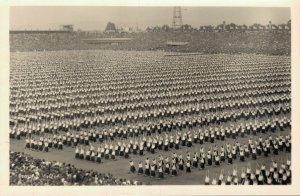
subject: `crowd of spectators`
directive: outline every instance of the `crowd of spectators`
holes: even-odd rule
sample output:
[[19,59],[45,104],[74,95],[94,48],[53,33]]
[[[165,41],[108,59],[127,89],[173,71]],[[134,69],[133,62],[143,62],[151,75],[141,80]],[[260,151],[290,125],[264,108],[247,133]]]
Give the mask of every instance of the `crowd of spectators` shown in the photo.
[[74,165],[63,163],[57,162],[47,161],[43,159],[36,159],[26,154],[19,152],[14,152],[10,151],[10,185],[25,186],[55,185],[57,186],[66,185],[131,185],[140,185],[143,183],[136,181],[123,179],[119,179],[110,174],[105,174],[98,172],[90,170],[78,169]]
[[[74,33],[40,34],[10,34],[10,47],[11,51],[33,51],[74,50],[97,49],[130,50],[142,51],[147,50],[159,50],[175,52],[190,52],[213,53],[228,53],[232,54],[239,53],[250,53],[276,55],[290,55],[291,47],[291,37],[290,32],[206,32],[193,32],[189,33],[169,32],[145,32],[125,34],[116,33],[112,34],[99,33],[97,34],[80,32],[72,32]],[[84,42],[83,39],[98,38],[105,38],[107,37],[128,37],[133,40],[123,44],[116,45],[100,44],[89,44]],[[184,42],[189,42],[189,44],[182,46],[170,47],[165,44],[169,41]]]

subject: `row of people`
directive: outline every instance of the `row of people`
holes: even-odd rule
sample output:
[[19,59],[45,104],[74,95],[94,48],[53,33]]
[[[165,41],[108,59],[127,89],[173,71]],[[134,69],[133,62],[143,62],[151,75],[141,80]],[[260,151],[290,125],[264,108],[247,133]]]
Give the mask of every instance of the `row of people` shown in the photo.
[[227,177],[222,170],[218,178],[217,176],[210,177],[209,173],[208,171],[205,177],[204,182],[205,185],[286,185],[291,184],[292,180],[291,162],[288,158],[287,160],[279,165],[278,166],[278,162],[273,160],[271,165],[268,169],[265,164],[259,165],[258,163],[255,170],[248,166],[245,170],[243,167],[239,178],[237,167],[232,170],[232,173],[228,171]]
[[[226,146],[226,150],[222,145],[220,149],[216,144],[213,148],[210,147],[206,150],[202,147],[199,152],[194,152],[192,157],[190,152],[187,152],[186,159],[183,159],[182,153],[178,155],[174,152],[171,157],[167,157],[165,158],[161,155],[159,156],[158,161],[154,158],[151,163],[148,157],[145,161],[145,169],[141,160],[138,164],[138,169],[136,170],[135,166],[133,161],[130,161],[130,171],[133,172],[138,171],[138,174],[144,174],[147,176],[152,175],[150,176],[155,177],[157,172],[161,177],[164,174],[170,174],[170,168],[172,168],[172,171],[178,169],[182,171],[185,169],[186,173],[191,173],[191,168],[198,168],[202,170],[207,166],[219,166],[227,160],[228,164],[233,164],[233,162],[239,158],[240,162],[245,162],[247,158],[251,158],[252,160],[256,160],[258,156],[262,155],[262,151],[253,145],[251,140],[249,140],[248,144],[241,145],[237,142],[232,145],[228,144]],[[270,146],[263,149],[263,154],[265,157],[271,154],[271,148],[274,155],[278,155],[278,147],[276,147],[277,143],[275,143],[272,148]],[[291,140],[286,143],[286,153],[290,153]],[[267,137],[263,144],[267,143],[270,140]],[[281,137],[280,141],[285,139]],[[286,137],[290,139],[289,135]],[[247,149],[249,145],[251,148]],[[281,148],[280,151],[284,151]]]

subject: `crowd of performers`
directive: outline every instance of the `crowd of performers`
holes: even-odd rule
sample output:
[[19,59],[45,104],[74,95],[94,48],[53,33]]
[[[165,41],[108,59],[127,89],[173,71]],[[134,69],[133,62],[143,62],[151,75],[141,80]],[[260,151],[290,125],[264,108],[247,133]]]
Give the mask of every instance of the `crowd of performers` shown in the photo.
[[[42,128],[37,129],[35,128],[29,128],[25,126],[19,130],[15,125],[10,131],[10,137],[13,139],[17,139],[19,140],[23,137],[30,137],[34,135],[55,134],[67,132],[71,132],[71,135],[68,134],[67,137],[70,136],[73,143],[75,136],[77,141],[82,140],[97,141],[102,142],[106,140],[113,140],[119,138],[126,139],[130,137],[137,137],[143,135],[150,136],[154,134],[168,133],[173,130],[192,129],[196,127],[203,127],[217,125],[221,125],[226,124],[226,122],[220,121],[219,117],[213,117],[216,119],[210,119],[209,122],[205,122],[207,117],[202,117],[199,119],[190,119],[185,121],[165,120],[161,120],[156,124],[139,123],[139,125],[135,126],[118,126],[106,128],[98,128],[94,129],[89,126],[85,127],[82,131],[78,131],[80,129],[76,129],[77,131],[72,131],[72,129],[64,129],[64,131],[58,130],[56,126],[52,131]],[[262,132],[273,131],[277,128],[282,129],[290,126],[290,119],[284,116],[275,116],[271,115],[267,117],[269,118],[260,117],[255,114],[250,118],[246,118],[240,119],[235,117],[229,120],[236,122],[240,122],[247,121],[243,124],[238,124],[234,127],[226,126],[215,133],[216,136],[226,135],[232,133],[233,134],[241,132],[241,133],[250,132]]]
[[[80,159],[93,160],[99,160],[96,162],[101,162],[101,158],[116,160],[116,156],[127,158],[131,155],[143,155],[147,152],[154,154],[156,152],[160,150],[165,151],[171,151],[172,149],[176,149],[187,147],[191,147],[193,144],[198,142],[198,140],[193,140],[189,139],[185,140],[177,140],[181,142],[168,142],[167,138],[164,143],[163,140],[155,139],[150,138],[148,141],[141,139],[139,144],[138,140],[131,140],[126,146],[126,142],[109,143],[105,143],[105,145],[93,146],[95,145],[86,146],[82,145],[79,147],[77,146],[75,150],[75,157]],[[287,152],[291,152],[291,139],[289,135],[284,136],[280,134],[275,137],[270,136],[264,139],[260,136],[254,138],[250,137],[248,147],[247,145],[243,147],[237,140],[235,144],[233,144],[233,155],[239,153],[240,147],[247,156],[249,153],[254,151],[258,153],[258,155],[263,154],[266,156],[270,153],[270,149],[274,147],[274,154],[278,154],[278,151],[283,151],[285,147]],[[204,137],[204,141],[214,143],[209,137],[206,140]],[[230,143],[228,143],[226,149],[230,148]],[[214,144],[217,146],[217,143]]]
[[[276,129],[283,130],[286,128],[290,128],[290,121],[285,117],[280,120],[278,118],[263,120],[259,123],[245,122],[239,125],[229,125],[217,127],[209,126],[205,126],[197,131],[188,129],[184,131],[171,132],[165,131],[167,130],[157,132],[161,134],[154,133],[141,137],[134,138],[139,135],[129,131],[127,138],[127,132],[121,134],[121,132],[117,133],[109,132],[105,130],[101,131],[97,130],[87,130],[78,132],[76,131],[69,131],[64,134],[41,134],[39,139],[34,139],[36,135],[28,134],[26,138],[26,147],[38,146],[47,152],[48,148],[54,146],[54,148],[62,149],[64,145],[75,147],[79,144],[88,145],[95,142],[106,143],[111,143],[111,145],[122,145],[124,149],[129,148],[133,148],[141,152],[141,146],[147,146],[147,149],[154,153],[155,149],[165,150],[168,151],[168,148],[173,148],[178,149],[180,145],[191,147],[194,143],[198,143],[202,144],[206,142],[214,143],[216,139],[223,141],[227,138],[231,138],[235,139],[238,137],[243,137],[248,134],[256,135],[258,133],[275,132]],[[11,132],[9,137],[20,139],[19,136],[15,137],[16,132]],[[134,132],[138,133],[137,128]],[[204,128],[208,129],[203,130]],[[16,134],[20,135],[20,133]]]
[[227,176],[223,170],[220,172],[219,176],[215,175],[211,178],[209,174],[209,169],[207,172],[204,181],[204,185],[286,185],[291,184],[292,173],[291,168],[291,162],[288,158],[286,161],[282,161],[279,163],[276,161],[272,160],[272,164],[269,168],[264,164],[259,165],[258,163],[255,168],[256,169],[252,169],[250,165],[242,169],[240,173],[240,178],[239,176],[237,167],[233,168],[232,173],[228,170]]
[[[107,79],[102,73],[103,69],[87,64],[92,69],[87,69],[80,63],[74,70],[74,65],[60,59],[70,70],[66,69],[61,73],[51,72],[60,69],[58,62],[45,67],[49,72],[39,72],[42,64],[28,64],[20,62],[13,63],[11,71],[18,70],[11,78],[10,113],[10,123],[18,138],[22,134],[56,133],[60,131],[91,129],[106,126],[116,127],[123,126],[120,130],[116,128],[107,131],[108,136],[119,136],[124,137],[128,134],[150,134],[157,131],[169,130],[174,128],[200,126],[215,123],[227,122],[256,117],[265,117],[290,114],[290,77],[288,61],[266,57],[259,57],[258,61],[265,65],[253,64],[252,59],[236,57],[231,59],[231,66],[220,68],[220,63],[228,59],[224,56],[209,57],[203,56],[206,60],[189,59],[188,67],[183,70],[180,66],[172,67],[179,62],[172,61],[167,64],[163,61],[156,62],[158,67],[148,70],[146,67],[134,66],[134,62],[121,59],[125,67],[133,66],[134,70],[130,69],[122,69],[111,65],[107,62]],[[78,70],[86,73],[84,78],[77,78]],[[57,80],[51,81],[47,73],[55,74]],[[38,78],[26,75],[29,68]],[[145,58],[142,63],[151,64],[153,60]],[[247,76],[241,75],[240,71],[247,71]],[[150,71],[152,74],[140,74],[144,71]],[[123,72],[115,76],[115,71]],[[108,75],[114,75],[113,81]],[[64,77],[68,73],[68,80]],[[100,74],[98,78],[94,76]]]
[[[183,167],[188,173],[191,167],[198,166],[219,165],[226,161],[230,164],[238,157],[242,161],[250,157],[255,158],[261,154],[268,156],[284,150],[290,153],[291,145],[290,137],[273,136],[263,139],[256,136],[291,129],[290,114],[291,110],[290,81],[290,59],[286,57],[257,56],[247,55],[237,56],[215,55],[204,55],[193,57],[184,57],[167,60],[160,58],[153,64],[152,56],[156,58],[156,54],[150,53],[146,56],[127,53],[116,57],[109,52],[97,53],[66,53],[72,56],[72,63],[68,60],[63,53],[36,54],[33,62],[31,54],[13,54],[11,58],[10,103],[10,138],[22,141],[25,137],[25,148],[47,152],[52,148],[62,150],[66,147],[75,147],[75,158],[101,163],[105,159],[115,160],[119,157],[128,158],[132,155],[144,155],[148,152],[154,154],[160,151],[173,151],[177,149],[210,143],[213,147],[197,152],[194,158],[182,160],[169,158],[169,169],[174,176]],[[154,173],[158,172],[160,177],[165,173],[165,157],[163,163],[154,165]],[[247,136],[256,138],[246,145],[238,143],[239,138]],[[147,166],[151,174],[153,165],[149,163],[137,169],[145,174]],[[237,143],[222,146],[217,143],[229,139]],[[94,56],[91,61],[82,62],[85,56]],[[131,162],[131,172],[135,171],[135,164]],[[122,62],[115,66],[116,61]]]
[[[290,154],[291,150],[291,139],[290,135],[283,136],[279,135],[274,138],[272,136],[266,137],[264,140],[261,136],[258,140],[249,139],[247,144],[240,144],[238,140],[234,144],[227,143],[226,146],[220,146],[220,147],[216,144],[212,147],[208,147],[208,149],[200,148],[199,152],[192,153],[187,151],[186,155],[186,159],[184,159],[182,154],[178,154],[175,152],[173,152],[172,157],[163,157],[161,154],[158,159],[149,160],[149,158],[145,159],[145,164],[143,167],[143,162],[139,162],[137,170],[139,174],[143,174],[146,176],[156,177],[157,173],[159,178],[163,178],[165,174],[170,174],[171,171],[172,176],[176,176],[178,171],[184,171],[190,174],[191,168],[200,169],[204,170],[206,166],[219,166],[227,161],[227,164],[233,164],[233,162],[239,159],[239,161],[244,162],[248,159],[256,160],[258,156],[264,155],[262,156],[266,157],[274,155],[278,155],[279,153],[284,151]],[[130,172],[134,173],[136,169],[133,161],[130,161]]]

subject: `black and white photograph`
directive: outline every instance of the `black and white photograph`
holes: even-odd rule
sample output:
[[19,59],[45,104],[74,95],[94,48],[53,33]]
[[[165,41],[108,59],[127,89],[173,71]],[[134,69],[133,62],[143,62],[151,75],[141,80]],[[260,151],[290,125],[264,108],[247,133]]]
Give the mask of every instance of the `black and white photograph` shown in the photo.
[[62,186],[111,187],[120,186],[163,187],[171,185],[193,185],[199,188],[239,185],[244,187],[273,185],[284,190],[294,184],[294,177],[299,175],[293,169],[299,162],[292,161],[292,156],[300,150],[294,147],[293,139],[296,131],[292,125],[292,93],[292,56],[296,54],[292,50],[292,35],[293,27],[292,9],[286,6],[190,6],[184,4],[165,6],[56,6],[48,5],[30,6],[14,5],[9,7],[9,52],[8,121],[2,121],[8,128],[5,133],[8,143],[8,187],[47,187]]

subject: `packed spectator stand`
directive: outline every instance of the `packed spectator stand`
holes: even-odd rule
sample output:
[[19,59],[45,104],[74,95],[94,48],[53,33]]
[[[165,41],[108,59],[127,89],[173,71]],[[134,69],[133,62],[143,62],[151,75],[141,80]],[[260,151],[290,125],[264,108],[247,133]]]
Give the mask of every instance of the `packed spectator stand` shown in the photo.
[[[135,51],[147,51],[151,50],[158,51],[181,52],[189,53],[194,52],[218,54],[218,53],[235,54],[243,54],[245,53],[275,55],[291,55],[291,32],[271,32],[267,31],[241,32],[166,32],[146,32],[120,33],[86,32],[74,32],[70,33],[48,33],[38,34],[34,33],[10,34],[10,51],[20,51],[45,51],[68,50],[85,50],[92,49]],[[126,43],[116,45],[104,44],[87,44],[83,39],[92,39],[95,38],[129,38],[133,40]],[[169,41],[175,41],[188,42],[188,45],[176,47],[170,47],[165,44]]]
[[14,152],[10,151],[10,184],[20,186],[31,186],[52,185],[56,186],[81,185],[140,185],[143,183],[137,181],[133,181],[124,179],[118,179],[110,174],[103,174],[98,172],[92,171],[88,171],[74,167],[74,165],[64,163],[45,161],[47,160],[36,159],[26,154],[18,152]]

